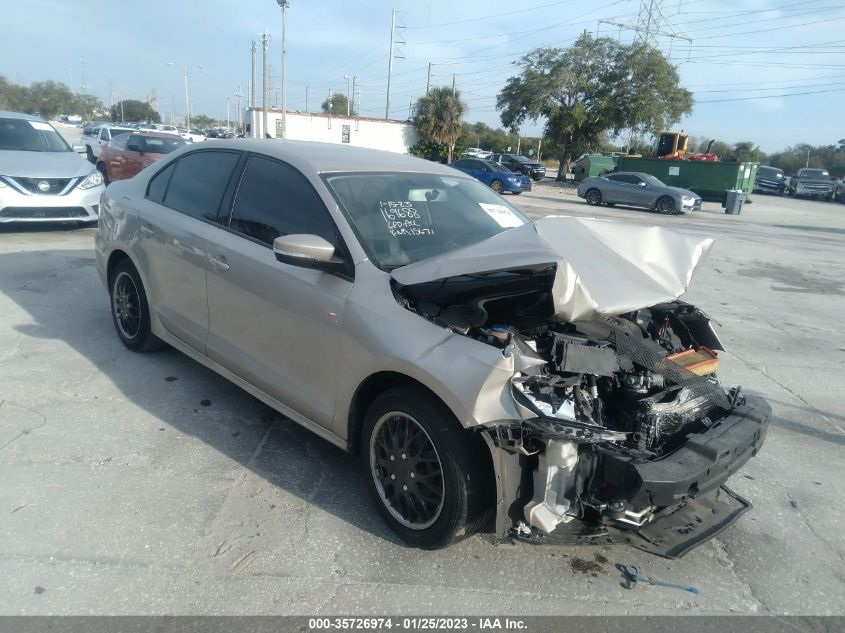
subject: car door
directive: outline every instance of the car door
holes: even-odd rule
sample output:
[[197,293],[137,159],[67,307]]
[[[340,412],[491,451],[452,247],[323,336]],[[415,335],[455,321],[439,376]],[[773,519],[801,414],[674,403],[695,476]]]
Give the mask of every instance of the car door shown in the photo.
[[209,357],[274,398],[329,429],[334,413],[336,386],[329,370],[339,349],[340,329],[347,297],[352,287],[351,277],[285,264],[276,260],[272,247],[273,240],[281,235],[300,234],[318,234],[344,250],[334,222],[320,197],[304,175],[289,165],[264,156],[252,155],[243,171],[232,206],[229,231],[220,233],[209,246],[208,300],[210,323],[207,345]]
[[110,136],[108,128],[103,127],[99,131],[99,135],[97,141],[96,140],[97,146],[96,155],[99,156],[102,152],[103,147],[109,142]]
[[647,207],[651,207],[658,196],[664,193],[655,187],[650,185],[640,177],[634,174],[626,176],[627,182],[630,186],[630,204],[637,206]]
[[147,195],[139,204],[139,238],[149,289],[151,308],[169,333],[200,352],[205,353],[205,342],[209,327],[206,281],[208,240],[221,231],[218,220],[222,199],[242,153],[237,151],[199,150],[182,156],[154,176],[148,188]]

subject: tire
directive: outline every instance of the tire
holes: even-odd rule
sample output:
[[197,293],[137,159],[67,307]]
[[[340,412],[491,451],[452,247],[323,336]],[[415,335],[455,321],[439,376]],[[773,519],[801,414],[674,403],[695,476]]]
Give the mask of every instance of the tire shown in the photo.
[[588,205],[595,206],[600,206],[603,200],[601,192],[597,189],[593,188],[587,191],[585,195],[585,199]]
[[523,192],[521,191],[516,191],[511,193],[514,195],[519,195]]
[[535,177],[532,177],[532,180],[535,182],[540,182],[538,181],[542,180],[543,176],[539,176]]
[[86,155],[87,159],[90,163],[94,164],[96,161],[91,148],[90,145],[86,145]]
[[656,201],[655,205],[655,209],[658,213],[665,214],[672,214],[676,212],[676,205],[674,199],[669,196],[662,196]]
[[98,163],[96,167],[101,174],[103,178],[103,184],[107,186],[110,182],[108,175],[107,169],[103,163]]
[[491,189],[498,194],[501,194],[503,190],[503,185],[501,181],[499,180],[494,180],[491,184]]
[[127,258],[116,265],[109,278],[109,292],[112,316],[116,331],[122,343],[132,351],[145,352],[160,348],[164,344],[152,333],[149,308],[144,288],[137,270]]
[[408,544],[425,549],[434,549],[446,546],[467,536],[481,527],[491,518],[495,505],[492,465],[473,449],[472,436],[462,428],[445,405],[430,394],[412,387],[395,387],[377,396],[365,415],[360,444],[361,458],[366,484],[379,511],[390,527]]

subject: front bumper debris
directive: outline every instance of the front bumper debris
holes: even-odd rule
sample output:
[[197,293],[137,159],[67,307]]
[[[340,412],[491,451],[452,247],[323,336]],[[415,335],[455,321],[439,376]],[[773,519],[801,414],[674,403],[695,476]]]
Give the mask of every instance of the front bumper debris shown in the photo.
[[627,456],[609,449],[600,449],[603,454],[601,468],[603,479],[612,491],[610,495],[623,500],[635,508],[674,506],[718,488],[758,452],[764,441],[771,413],[771,406],[762,399],[755,399],[753,405],[748,403],[734,408],[730,414],[703,432],[689,435],[683,446],[667,456],[651,461],[638,457]]

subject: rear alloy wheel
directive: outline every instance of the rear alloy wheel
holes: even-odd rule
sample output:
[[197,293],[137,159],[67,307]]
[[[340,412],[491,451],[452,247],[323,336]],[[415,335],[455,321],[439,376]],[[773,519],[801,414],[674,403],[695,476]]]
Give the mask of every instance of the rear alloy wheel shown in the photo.
[[112,315],[117,333],[122,343],[131,350],[140,352],[153,350],[161,346],[162,342],[152,333],[149,309],[143,286],[138,273],[134,266],[128,259],[124,259],[115,267],[110,276],[109,285]]
[[393,530],[405,541],[414,546],[430,549],[443,547],[468,535],[488,520],[495,505],[492,481],[492,465],[473,449],[472,437],[460,425],[448,409],[431,395],[413,388],[397,387],[388,390],[375,399],[366,414],[361,435],[361,454],[367,486],[381,514]]
[[499,180],[494,180],[491,184],[491,189],[498,194],[501,194],[503,190],[503,185],[501,181]]
[[603,200],[601,192],[597,189],[591,189],[586,192],[585,199],[587,203],[592,206],[597,206],[601,205]]
[[657,200],[655,207],[656,211],[662,214],[671,214],[675,213],[676,209],[676,205],[674,199],[668,196],[663,196]]

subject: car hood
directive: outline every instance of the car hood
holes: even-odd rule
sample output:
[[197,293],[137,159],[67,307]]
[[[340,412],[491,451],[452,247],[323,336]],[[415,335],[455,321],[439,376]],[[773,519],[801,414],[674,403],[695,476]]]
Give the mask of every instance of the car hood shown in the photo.
[[63,152],[44,152],[0,150],[0,175],[15,177],[42,178],[70,178],[88,175],[94,168],[87,160],[75,152],[71,151]]
[[555,216],[541,219],[506,231],[476,244],[419,262],[394,269],[391,274],[394,281],[402,286],[411,286],[460,276],[530,268],[545,264],[556,266],[552,291],[555,318],[569,322],[588,320],[603,316],[614,316],[676,299],[686,291],[693,276],[712,248],[713,240],[694,238],[663,228],[607,220]]
[[701,198],[698,194],[690,190],[678,187],[671,187],[666,187],[675,192],[684,196],[688,196],[694,198]]

